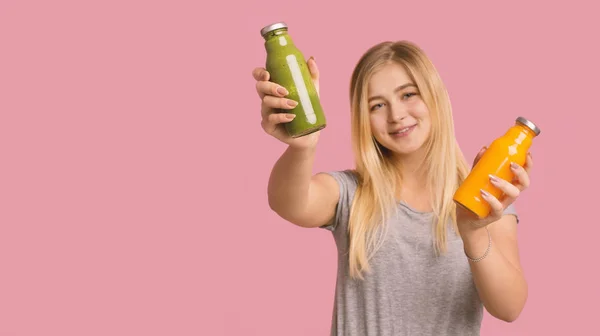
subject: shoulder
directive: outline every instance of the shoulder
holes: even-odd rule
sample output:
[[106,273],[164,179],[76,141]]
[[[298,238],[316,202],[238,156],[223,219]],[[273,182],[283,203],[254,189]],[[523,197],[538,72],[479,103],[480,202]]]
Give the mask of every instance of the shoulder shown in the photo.
[[342,187],[352,187],[356,188],[359,182],[359,178],[357,172],[351,169],[345,169],[347,170],[331,171],[323,172],[316,175],[317,176],[321,176],[321,178],[327,178],[331,179],[336,182]]
[[338,199],[335,212],[335,215],[331,222],[321,227],[333,231],[335,231],[338,226],[344,226],[344,223],[348,221],[351,206],[355,193],[360,181],[359,176],[355,170],[349,169],[344,170],[321,172],[315,176],[317,178],[330,181],[325,183],[332,183],[336,184],[338,192]]
[[349,169],[344,170],[324,172],[316,175],[321,175],[321,179],[328,179],[331,183],[335,183],[337,186],[339,194],[339,202],[351,201],[360,183],[359,175],[355,170]]

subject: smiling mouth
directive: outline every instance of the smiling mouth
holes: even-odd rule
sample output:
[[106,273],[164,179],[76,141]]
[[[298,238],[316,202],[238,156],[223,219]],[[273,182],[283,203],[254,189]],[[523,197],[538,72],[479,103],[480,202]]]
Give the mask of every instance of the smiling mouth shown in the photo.
[[389,134],[394,135],[400,135],[405,134],[411,130],[417,125],[415,124],[416,125],[409,126],[398,130],[394,132],[389,133]]

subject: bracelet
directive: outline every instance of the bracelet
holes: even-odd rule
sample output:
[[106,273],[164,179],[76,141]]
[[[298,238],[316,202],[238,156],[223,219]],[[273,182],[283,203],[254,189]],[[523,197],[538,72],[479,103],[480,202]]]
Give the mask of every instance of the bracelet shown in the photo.
[[483,256],[480,257],[475,259],[472,258],[467,255],[466,251],[465,249],[465,254],[468,259],[473,262],[478,262],[486,258],[489,253],[491,249],[491,236],[487,227],[487,225],[485,228],[487,232],[488,236],[488,240],[489,240],[487,249],[483,255]]

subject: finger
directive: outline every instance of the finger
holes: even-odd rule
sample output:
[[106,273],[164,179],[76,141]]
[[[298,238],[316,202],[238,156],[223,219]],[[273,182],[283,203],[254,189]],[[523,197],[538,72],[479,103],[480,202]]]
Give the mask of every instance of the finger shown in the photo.
[[263,103],[261,105],[261,115],[263,119],[266,119],[270,114],[274,113],[273,109],[267,106]]
[[285,123],[292,121],[296,117],[294,114],[280,113],[274,113],[262,119],[261,124],[266,133],[273,135],[279,129],[279,125]]
[[473,166],[475,166],[480,159],[481,157],[487,149],[487,147],[485,146],[481,148],[481,149],[476,156],[473,163]]
[[307,64],[316,90],[318,95],[320,94],[320,85],[319,81],[320,73],[315,60],[314,57],[311,56],[308,61]]
[[270,76],[269,72],[265,69],[261,67],[258,67],[254,69],[252,73],[255,80],[258,81],[268,81],[270,77]]
[[524,168],[528,174],[533,166],[533,161],[531,153],[528,153],[527,158],[526,156],[526,161],[523,168]]
[[289,93],[285,88],[275,83],[267,81],[258,81],[256,84],[256,89],[261,99],[267,95],[272,95],[282,97],[288,95]]
[[263,99],[263,104],[268,107],[270,108],[277,109],[292,109],[298,105],[299,104],[295,101],[290,99],[285,98],[281,98],[268,95],[266,95]]
[[308,67],[311,74],[311,76],[314,81],[318,81],[319,79],[319,74],[320,76],[319,70],[316,63],[315,59],[312,55],[307,62]]
[[492,218],[498,218],[503,215],[502,214],[504,210],[504,207],[502,203],[495,197],[486,191],[482,189],[481,190],[481,194],[483,199],[490,205],[491,209],[491,213],[490,213]]
[[520,189],[516,186],[507,181],[500,178],[494,175],[490,175],[490,179],[491,183],[503,192],[506,196],[507,197],[513,200],[517,198],[518,197],[520,193]]
[[267,120],[269,124],[274,125],[285,123],[292,121],[296,116],[294,114],[288,113],[275,113],[268,116]]
[[519,188],[521,191],[529,187],[530,181],[529,175],[525,168],[520,166],[516,163],[512,162],[510,166],[511,170],[515,175],[517,185],[518,184]]

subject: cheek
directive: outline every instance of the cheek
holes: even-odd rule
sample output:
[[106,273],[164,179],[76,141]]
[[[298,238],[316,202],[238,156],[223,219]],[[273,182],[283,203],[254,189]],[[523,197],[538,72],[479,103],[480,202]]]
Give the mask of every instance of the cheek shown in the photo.
[[387,126],[385,121],[382,122],[381,118],[372,115],[370,118],[371,133],[376,140],[381,143],[384,139],[384,134],[387,134],[387,130],[386,128]]
[[427,107],[423,101],[419,101],[413,108],[413,116],[420,119],[425,119],[429,120],[430,114]]
[[371,129],[374,134],[377,134],[381,132],[382,130],[382,126],[386,126],[384,125],[382,125],[381,118],[377,118],[379,117],[376,115],[371,115],[370,118],[370,123]]
[[427,117],[420,119],[422,120],[421,125],[421,130],[422,136],[424,140],[428,139],[431,135],[432,129],[431,119],[427,116]]
[[374,115],[370,115],[369,118],[369,122],[371,126],[371,132],[373,133],[377,133],[378,128],[379,130],[379,125],[377,121],[377,119]]

